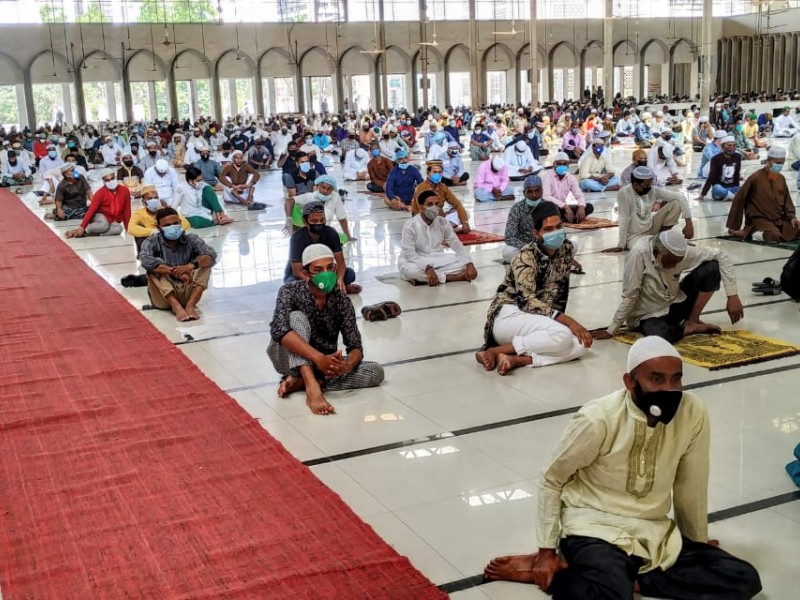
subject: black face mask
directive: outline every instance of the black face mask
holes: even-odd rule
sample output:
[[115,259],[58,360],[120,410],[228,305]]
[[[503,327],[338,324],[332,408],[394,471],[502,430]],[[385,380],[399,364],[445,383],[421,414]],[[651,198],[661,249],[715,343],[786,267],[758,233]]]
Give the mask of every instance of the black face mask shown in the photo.
[[201,160],[206,161],[208,161],[210,157],[208,156],[210,155],[201,155]]
[[133,166],[133,161],[123,161],[124,166],[125,166],[129,168]]
[[637,407],[648,416],[654,418],[658,421],[666,425],[672,421],[676,414],[681,402],[683,392],[679,390],[655,391],[647,392],[643,390],[639,382],[635,381],[635,387],[633,391],[633,400]]
[[636,161],[636,165],[639,166],[646,167],[647,165],[647,160],[639,160],[641,161]]
[[326,225],[324,224],[309,224],[309,231],[315,235],[319,236],[323,234],[325,230]]

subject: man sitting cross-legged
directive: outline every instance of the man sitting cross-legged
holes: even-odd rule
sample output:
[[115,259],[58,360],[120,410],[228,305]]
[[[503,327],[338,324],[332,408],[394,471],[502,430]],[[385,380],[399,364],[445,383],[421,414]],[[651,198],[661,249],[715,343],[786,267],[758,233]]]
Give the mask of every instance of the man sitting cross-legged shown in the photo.
[[178,213],[175,209],[168,207],[159,210],[155,215],[158,231],[145,240],[141,248],[139,259],[142,266],[147,272],[148,290],[151,302],[157,308],[164,310],[172,310],[178,321],[197,320],[199,316],[196,311],[196,307],[208,285],[211,269],[216,261],[216,252],[197,235],[192,233],[185,233]]
[[[278,397],[285,397],[296,391],[306,389],[306,403],[314,414],[327,415],[334,413],[334,408],[325,398],[322,390],[335,391],[379,386],[384,378],[384,370],[378,363],[363,361],[363,350],[360,333],[357,327],[354,308],[348,296],[337,287],[336,264],[332,250],[323,244],[312,244],[302,252],[303,280],[286,283],[279,290],[270,329],[271,341],[266,351],[275,369],[283,378],[278,390]],[[338,338],[341,333],[345,347],[346,357],[338,348]]]
[[[708,411],[700,398],[682,389],[683,363],[677,351],[667,341],[655,336],[640,339],[629,349],[623,389],[587,403],[572,417],[540,481],[536,524],[539,552],[532,554],[496,558],[487,565],[484,578],[535,584],[558,600],[634,600],[634,585],[644,596],[674,600],[749,600],[761,590],[760,576],[751,565],[720,549],[717,541],[708,539],[708,491],[710,431]],[[674,504],[674,520],[668,515]]]
[[[401,251],[398,261],[399,274],[411,284],[426,283],[432,287],[444,283],[458,281],[471,281],[477,278],[477,271],[473,264],[469,253],[458,238],[450,222],[440,215],[441,201],[434,191],[426,190],[419,194],[416,200],[420,209],[419,213],[406,223],[403,229],[401,241]],[[452,252],[447,252],[444,245],[445,241]]]
[[569,291],[570,266],[573,260],[573,246],[566,238],[559,208],[551,202],[542,202],[533,212],[533,233],[535,240],[522,248],[512,260],[489,308],[484,333],[484,346],[475,356],[487,371],[496,368],[501,376],[515,368],[523,366],[539,367],[573,360],[583,355],[592,344],[592,337],[582,325],[565,313]]
[[102,172],[103,185],[94,195],[80,225],[64,234],[68,238],[98,235],[108,236],[121,234],[128,226],[131,213],[131,195],[127,187],[119,185],[115,170],[109,169]]
[[[625,259],[622,300],[607,330],[595,330],[592,335],[597,339],[609,339],[624,325],[640,331],[646,336],[653,335],[660,336],[673,343],[690,334],[720,332],[718,326],[701,322],[700,315],[716,290],[723,284],[728,298],[726,308],[732,324],[743,318],[743,307],[737,293],[737,285],[732,261],[724,252],[714,249],[689,246],[680,231],[671,229],[654,236],[646,236],[638,241]],[[686,271],[690,271],[681,281],[680,274]]]
[[[158,230],[155,215],[162,208],[166,208],[169,204],[160,198],[157,188],[153,185],[143,185],[141,188],[141,198],[143,207],[132,213],[127,229],[128,234],[134,238],[137,252],[137,259],[141,249],[141,246],[148,237]],[[184,231],[188,230],[191,226],[187,219],[181,216],[180,221]]]

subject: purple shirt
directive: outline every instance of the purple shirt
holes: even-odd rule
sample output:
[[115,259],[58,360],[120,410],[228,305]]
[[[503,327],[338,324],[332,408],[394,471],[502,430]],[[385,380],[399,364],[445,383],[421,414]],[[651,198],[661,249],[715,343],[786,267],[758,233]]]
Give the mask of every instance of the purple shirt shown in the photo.
[[570,192],[579,206],[585,206],[585,199],[579,187],[577,179],[569,172],[562,179],[552,170],[547,172],[543,178],[543,200],[552,202],[560,208],[565,208],[567,198]]
[[481,189],[490,192],[494,189],[504,190],[508,187],[509,181],[508,170],[505,165],[501,170],[494,172],[491,167],[491,160],[486,160],[481,162],[475,174],[474,189]]

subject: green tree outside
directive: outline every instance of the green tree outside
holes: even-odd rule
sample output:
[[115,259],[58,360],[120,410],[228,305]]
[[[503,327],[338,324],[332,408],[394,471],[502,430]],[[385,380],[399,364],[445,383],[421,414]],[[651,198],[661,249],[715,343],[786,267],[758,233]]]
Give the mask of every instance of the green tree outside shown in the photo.
[[165,5],[161,0],[144,0],[141,4],[141,8],[137,18],[138,23],[205,23],[218,21],[218,12],[210,0],[176,0]]

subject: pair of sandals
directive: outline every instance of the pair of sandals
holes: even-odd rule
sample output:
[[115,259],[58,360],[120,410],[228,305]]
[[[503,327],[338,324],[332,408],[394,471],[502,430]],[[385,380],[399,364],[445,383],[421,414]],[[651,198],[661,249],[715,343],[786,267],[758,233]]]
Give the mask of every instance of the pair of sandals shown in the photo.
[[257,202],[253,202],[253,203],[247,206],[247,210],[250,211],[259,211],[263,210],[267,208],[267,204]]
[[147,287],[147,279],[145,274],[130,274],[121,278],[120,284],[124,287]]
[[765,295],[780,295],[782,292],[780,282],[768,277],[759,282],[753,282],[751,291],[758,294]]
[[378,321],[382,321],[399,316],[402,311],[400,305],[392,301],[388,301],[372,305],[365,306],[361,309],[361,313],[365,320],[371,322]]

